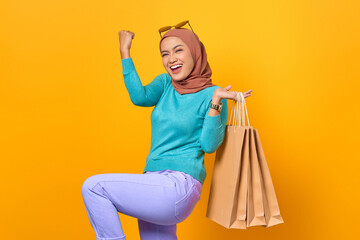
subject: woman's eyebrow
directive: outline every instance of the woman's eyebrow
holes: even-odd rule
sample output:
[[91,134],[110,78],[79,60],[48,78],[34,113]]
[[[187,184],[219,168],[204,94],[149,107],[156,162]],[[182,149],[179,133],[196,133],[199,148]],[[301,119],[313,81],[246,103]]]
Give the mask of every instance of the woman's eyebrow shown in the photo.
[[[177,45],[174,47],[172,48],[175,49],[177,47],[182,46],[184,45]],[[167,50],[163,50],[162,52],[161,50],[161,54],[163,52],[167,52]]]

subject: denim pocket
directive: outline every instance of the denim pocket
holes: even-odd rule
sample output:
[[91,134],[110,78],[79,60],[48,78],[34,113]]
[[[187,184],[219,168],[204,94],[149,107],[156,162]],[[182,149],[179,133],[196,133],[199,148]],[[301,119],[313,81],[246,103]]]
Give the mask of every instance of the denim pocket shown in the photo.
[[200,195],[195,185],[192,185],[192,186],[189,190],[184,197],[175,203],[175,217],[181,222],[185,220],[191,213],[193,210],[196,204],[200,199]]

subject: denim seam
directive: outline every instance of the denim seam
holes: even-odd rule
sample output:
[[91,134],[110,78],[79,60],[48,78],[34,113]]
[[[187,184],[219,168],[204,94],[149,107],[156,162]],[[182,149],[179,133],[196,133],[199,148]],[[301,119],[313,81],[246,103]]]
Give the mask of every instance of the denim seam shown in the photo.
[[[182,199],[181,199],[175,203],[175,218],[179,220],[180,221],[182,221],[178,218],[176,210],[179,204],[185,200],[186,199],[188,198],[193,194],[197,195],[196,194],[194,191],[197,191],[198,194],[198,192],[197,188],[195,184],[192,184],[191,188],[189,190]],[[199,199],[198,202],[200,199],[200,193],[199,195]],[[196,206],[196,203],[195,204]]]
[[179,205],[178,204],[183,201],[192,194],[193,190],[192,192],[192,188],[196,188],[195,184],[192,184],[192,185],[189,189],[181,199],[175,202],[175,205]]
[[92,212],[90,208],[87,208],[87,209],[90,213],[91,214],[90,219],[91,217],[93,221],[92,221],[94,225],[94,229],[96,236],[98,233],[98,227],[95,222],[93,218],[92,217],[92,216],[95,216],[94,212]]
[[123,237],[110,238],[104,237],[100,237],[96,236],[96,239],[99,240],[124,240],[125,239],[125,235],[121,236]]
[[138,182],[119,180],[121,181],[99,181],[98,184],[95,185],[92,189],[97,185],[100,183],[113,182],[122,182],[133,183],[145,185],[156,186],[167,187],[172,188],[173,186],[160,185],[156,184],[142,183]]
[[196,185],[194,184],[193,186],[195,191],[198,193],[198,194],[200,198],[201,195]]

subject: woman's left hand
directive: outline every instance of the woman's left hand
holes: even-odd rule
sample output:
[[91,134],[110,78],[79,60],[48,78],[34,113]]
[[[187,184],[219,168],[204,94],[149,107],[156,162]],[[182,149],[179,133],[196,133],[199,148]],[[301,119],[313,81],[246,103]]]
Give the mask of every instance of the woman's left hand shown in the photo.
[[[219,100],[223,99],[238,100],[237,97],[237,92],[235,91],[228,91],[230,90],[232,86],[230,85],[226,86],[228,87],[223,88],[219,88],[214,91],[214,97],[221,99]],[[245,98],[251,96],[251,94],[252,90],[249,90],[243,93],[244,97]]]

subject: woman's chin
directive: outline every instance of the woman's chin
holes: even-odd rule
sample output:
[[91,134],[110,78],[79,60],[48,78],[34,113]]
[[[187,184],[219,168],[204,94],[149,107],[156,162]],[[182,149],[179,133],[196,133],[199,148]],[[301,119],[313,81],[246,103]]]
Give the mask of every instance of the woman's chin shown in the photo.
[[174,75],[170,74],[171,78],[175,81],[181,81],[185,79],[185,77],[177,75]]

